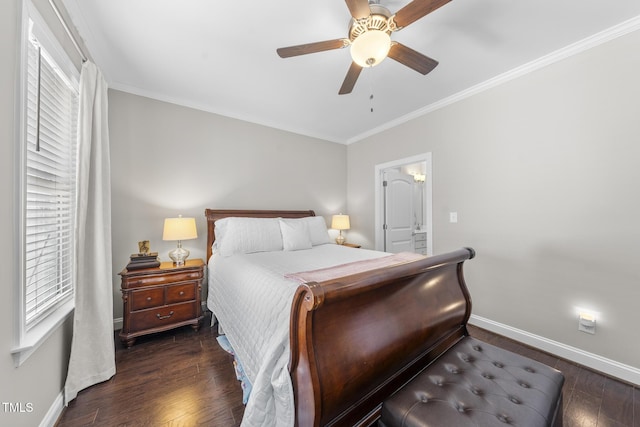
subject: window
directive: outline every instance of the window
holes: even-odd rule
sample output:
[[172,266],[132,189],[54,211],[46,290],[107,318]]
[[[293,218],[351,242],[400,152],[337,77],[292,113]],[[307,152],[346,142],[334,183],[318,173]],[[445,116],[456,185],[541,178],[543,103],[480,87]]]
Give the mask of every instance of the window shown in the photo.
[[74,280],[74,222],[75,218],[78,91],[77,71],[64,51],[59,46],[33,7],[29,5],[27,9],[26,30],[23,34],[22,110],[20,150],[20,201],[19,205],[21,271],[18,346],[14,353],[32,351],[69,313],[73,306]]

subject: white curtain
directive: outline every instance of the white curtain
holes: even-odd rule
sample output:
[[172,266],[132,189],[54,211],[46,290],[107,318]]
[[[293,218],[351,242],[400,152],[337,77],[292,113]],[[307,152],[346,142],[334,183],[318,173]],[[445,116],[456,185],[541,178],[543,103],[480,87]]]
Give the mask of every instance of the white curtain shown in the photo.
[[78,147],[78,181],[76,235],[76,271],[75,307],[72,344],[65,390],[65,404],[74,399],[79,391],[110,378],[115,374],[115,357],[113,321],[111,230],[110,162],[107,105],[107,85],[101,73],[93,63],[86,61],[83,65],[80,80]]

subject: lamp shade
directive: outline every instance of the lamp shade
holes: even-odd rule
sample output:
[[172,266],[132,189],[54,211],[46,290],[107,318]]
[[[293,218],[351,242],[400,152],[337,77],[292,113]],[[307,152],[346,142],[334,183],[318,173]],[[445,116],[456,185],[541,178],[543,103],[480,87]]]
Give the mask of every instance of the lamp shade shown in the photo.
[[171,241],[180,240],[188,240],[197,238],[197,232],[195,218],[188,218],[179,217],[175,218],[166,218],[164,222],[163,236],[163,240]]
[[342,230],[346,230],[350,229],[350,224],[349,215],[340,214],[338,215],[333,215],[332,220],[331,228],[333,229]]

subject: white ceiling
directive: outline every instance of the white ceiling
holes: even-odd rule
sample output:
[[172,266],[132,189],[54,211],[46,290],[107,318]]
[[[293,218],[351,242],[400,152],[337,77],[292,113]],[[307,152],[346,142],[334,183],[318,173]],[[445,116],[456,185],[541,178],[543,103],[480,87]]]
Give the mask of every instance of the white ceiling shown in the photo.
[[[347,37],[350,15],[344,0],[278,0],[269,2],[252,0],[62,0],[96,63],[102,70],[111,88],[192,107],[309,136],[342,143],[352,142],[426,111],[432,106],[506,73],[615,27],[636,29],[640,13],[640,0],[454,0],[395,34],[391,38],[441,62],[435,70],[424,76],[390,59],[371,69],[363,70],[352,94],[337,95],[351,61],[348,48],[283,59],[277,56],[276,48],[318,41]],[[393,13],[406,4],[408,0],[380,0]]]

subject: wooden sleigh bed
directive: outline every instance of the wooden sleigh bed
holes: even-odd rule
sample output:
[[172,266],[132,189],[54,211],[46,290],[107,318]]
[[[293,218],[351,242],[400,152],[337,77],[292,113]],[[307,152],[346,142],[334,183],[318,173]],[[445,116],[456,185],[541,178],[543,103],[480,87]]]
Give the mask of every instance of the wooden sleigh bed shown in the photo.
[[[299,426],[359,426],[374,425],[379,418],[382,402],[427,366],[436,354],[440,354],[467,334],[466,323],[470,315],[471,303],[462,272],[463,263],[474,256],[473,250],[465,248],[446,254],[425,258],[316,283],[312,282],[299,285],[293,297],[289,329],[290,358],[288,368],[293,388],[295,424]],[[216,210],[207,209],[207,261],[211,257],[215,234],[216,221],[229,217],[272,218],[301,218],[316,215],[312,211]]]

